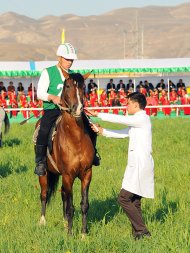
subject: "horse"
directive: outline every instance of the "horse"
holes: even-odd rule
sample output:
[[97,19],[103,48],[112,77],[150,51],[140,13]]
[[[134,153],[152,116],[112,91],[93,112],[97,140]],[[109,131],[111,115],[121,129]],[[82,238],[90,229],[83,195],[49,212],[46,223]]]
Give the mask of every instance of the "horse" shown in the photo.
[[0,147],[2,147],[2,131],[3,121],[5,125],[4,132],[4,134],[7,134],[10,128],[10,124],[8,116],[6,112],[4,111],[3,106],[2,108],[0,104]]
[[48,169],[46,175],[38,177],[41,189],[41,211],[40,224],[46,225],[45,212],[46,214],[46,204],[50,202],[51,197],[56,191],[60,175],[62,178],[62,183],[61,192],[63,207],[63,215],[68,234],[72,236],[73,218],[74,214],[73,197],[73,190],[72,190],[75,179],[78,177],[81,182],[81,197],[82,225],[82,234],[87,234],[87,214],[89,207],[88,193],[92,175],[92,166],[95,150],[85,126],[83,117],[85,116],[83,112],[84,84],[84,80],[87,79],[90,73],[83,75],[76,73],[69,74],[62,69],[65,80],[61,96],[61,119],[57,126],[56,134],[53,140],[51,158],[47,155],[47,163]]

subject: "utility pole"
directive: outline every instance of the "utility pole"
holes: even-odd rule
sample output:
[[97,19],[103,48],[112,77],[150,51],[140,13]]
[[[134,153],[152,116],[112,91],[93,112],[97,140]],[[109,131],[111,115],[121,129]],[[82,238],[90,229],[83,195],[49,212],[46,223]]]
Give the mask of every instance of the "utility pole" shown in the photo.
[[138,23],[138,11],[136,11],[135,26],[136,26],[135,31],[136,29],[136,57],[138,60],[139,56],[139,38]]
[[141,57],[143,60],[144,56],[144,28],[142,25],[141,36]]
[[126,32],[124,29],[123,34],[123,58],[126,59]]

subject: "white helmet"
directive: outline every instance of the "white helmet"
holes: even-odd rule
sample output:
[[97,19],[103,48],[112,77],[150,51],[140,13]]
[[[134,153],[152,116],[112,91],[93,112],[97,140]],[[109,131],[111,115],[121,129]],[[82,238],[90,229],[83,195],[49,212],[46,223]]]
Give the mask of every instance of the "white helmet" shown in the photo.
[[65,44],[61,44],[58,48],[57,51],[56,55],[57,53],[57,56],[60,56],[65,58],[66,59],[76,60],[77,58],[76,49],[69,43],[63,43]]

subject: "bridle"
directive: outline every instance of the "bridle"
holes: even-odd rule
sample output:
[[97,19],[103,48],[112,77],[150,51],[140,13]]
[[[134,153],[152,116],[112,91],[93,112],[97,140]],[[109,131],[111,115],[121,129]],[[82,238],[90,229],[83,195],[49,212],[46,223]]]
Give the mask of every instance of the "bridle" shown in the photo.
[[[69,113],[70,114],[75,118],[79,118],[81,117],[81,113],[83,110],[83,105],[80,110],[80,114],[79,115],[73,112],[71,107],[65,99],[63,95],[62,97],[63,102],[66,106],[67,107],[61,106],[63,105],[57,104],[57,105],[61,111],[65,111]],[[75,80],[74,82],[76,82],[76,86],[78,90],[78,84]]]

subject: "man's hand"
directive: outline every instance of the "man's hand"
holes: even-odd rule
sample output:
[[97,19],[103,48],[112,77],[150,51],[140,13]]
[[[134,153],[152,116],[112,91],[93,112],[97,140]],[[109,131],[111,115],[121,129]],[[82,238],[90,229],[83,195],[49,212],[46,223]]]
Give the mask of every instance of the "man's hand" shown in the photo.
[[103,132],[103,128],[101,127],[99,126],[101,125],[90,123],[91,128],[94,132],[98,134],[102,134]]
[[58,96],[54,96],[56,95],[49,94],[48,99],[48,101],[51,101],[55,104],[60,104],[60,97]]
[[97,117],[98,116],[98,112],[97,112],[93,110],[89,110],[86,108],[84,108],[85,113],[89,116],[92,116]]

